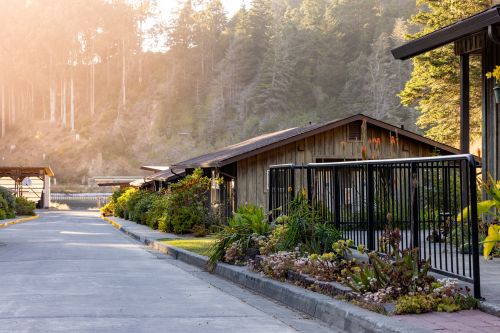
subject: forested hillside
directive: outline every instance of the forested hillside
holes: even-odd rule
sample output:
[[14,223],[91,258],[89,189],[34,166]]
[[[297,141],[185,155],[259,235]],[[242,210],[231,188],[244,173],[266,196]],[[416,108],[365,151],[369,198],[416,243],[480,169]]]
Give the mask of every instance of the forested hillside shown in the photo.
[[[401,106],[398,95],[410,77],[412,63],[392,60],[390,49],[403,42],[409,17],[415,12],[415,0],[254,0],[251,6],[244,7],[233,17],[227,17],[219,0],[183,1],[172,20],[161,20],[155,1],[95,0],[77,1],[55,0],[20,0],[0,2],[0,24],[3,37],[0,53],[1,134],[0,149],[3,164],[51,164],[61,180],[79,182],[90,176],[101,174],[136,174],[141,164],[167,164],[265,132],[361,113],[415,130],[417,114],[412,108]],[[160,46],[165,52],[154,52],[144,44]]]

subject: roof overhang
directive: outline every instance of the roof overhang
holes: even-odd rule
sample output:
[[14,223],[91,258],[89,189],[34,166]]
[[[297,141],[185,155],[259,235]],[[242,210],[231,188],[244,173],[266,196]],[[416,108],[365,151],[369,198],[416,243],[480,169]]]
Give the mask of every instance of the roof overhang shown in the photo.
[[103,182],[96,184],[100,187],[115,187],[119,186],[120,187],[127,187],[131,186],[130,183],[131,182]]
[[458,40],[472,34],[487,30],[489,26],[500,23],[500,6],[494,6],[489,9],[472,16],[440,29],[414,40],[392,50],[391,51],[395,59],[405,60],[435,49]]
[[169,166],[141,166],[140,169],[148,171],[157,172],[165,171],[169,169]]
[[153,181],[166,181],[173,180],[184,177],[185,175],[185,169],[182,169],[178,171],[174,171],[174,170],[170,168],[167,170],[158,172],[146,178],[147,183],[148,182]]
[[48,166],[21,167],[12,167],[2,166],[0,169],[0,177],[28,177],[32,176],[33,177],[37,177],[42,175],[46,175],[50,177],[54,177],[54,173],[52,169]]

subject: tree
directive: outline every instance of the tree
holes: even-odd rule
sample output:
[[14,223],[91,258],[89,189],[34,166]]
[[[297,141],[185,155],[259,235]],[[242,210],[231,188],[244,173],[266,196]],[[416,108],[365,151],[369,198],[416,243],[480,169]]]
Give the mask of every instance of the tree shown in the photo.
[[[418,122],[418,126],[423,129],[428,137],[451,145],[458,146],[460,130],[459,112],[460,108],[459,59],[454,53],[453,46],[449,45],[418,56],[413,60],[414,68],[410,79],[401,93],[402,103],[406,106],[415,106],[421,113]],[[461,1],[447,0],[416,0],[420,10],[409,21],[422,29],[418,32],[409,36],[410,40],[424,35],[488,8],[490,0],[465,0]],[[481,132],[481,106],[480,95],[481,84],[480,59],[473,57],[471,61],[471,72],[470,76],[471,82],[471,139],[479,137]]]

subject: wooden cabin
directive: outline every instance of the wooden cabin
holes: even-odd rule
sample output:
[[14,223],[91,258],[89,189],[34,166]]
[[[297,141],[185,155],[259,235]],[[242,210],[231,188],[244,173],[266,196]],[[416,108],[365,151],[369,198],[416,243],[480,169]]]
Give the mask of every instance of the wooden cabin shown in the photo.
[[172,168],[183,168],[188,172],[195,168],[203,168],[208,176],[224,178],[223,184],[214,182],[212,186],[212,202],[223,204],[227,215],[238,206],[248,203],[256,204],[267,209],[268,170],[271,165],[284,164],[304,164],[320,162],[352,161],[366,159],[380,159],[418,157],[438,155],[450,155],[460,153],[457,149],[434,141],[412,132],[366,116],[360,114],[324,123],[293,128],[262,135],[173,165]]

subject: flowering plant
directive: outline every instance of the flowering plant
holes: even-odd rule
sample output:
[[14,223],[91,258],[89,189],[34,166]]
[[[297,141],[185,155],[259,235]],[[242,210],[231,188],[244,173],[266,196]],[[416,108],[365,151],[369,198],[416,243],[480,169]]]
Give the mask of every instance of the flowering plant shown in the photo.
[[489,78],[494,78],[496,80],[497,84],[500,79],[500,65],[497,65],[493,71],[486,73],[486,77]]

